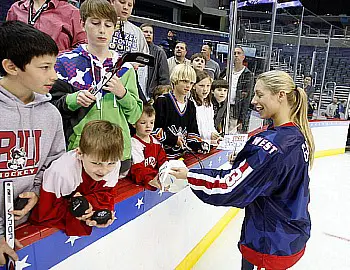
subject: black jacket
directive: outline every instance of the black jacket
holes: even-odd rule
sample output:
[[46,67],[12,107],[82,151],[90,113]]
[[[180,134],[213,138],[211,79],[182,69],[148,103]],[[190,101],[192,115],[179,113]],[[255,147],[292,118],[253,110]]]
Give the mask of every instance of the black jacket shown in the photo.
[[153,92],[154,88],[159,85],[169,85],[170,83],[169,73],[169,69],[166,55],[163,49],[153,43],[149,43],[151,44],[148,44],[150,52],[150,53],[155,59],[155,63],[154,67],[148,67],[148,72],[147,89],[146,87],[148,96],[151,97]]
[[254,95],[253,90],[254,80],[253,73],[246,67],[240,76],[238,80],[235,100],[234,111],[234,119],[238,119],[238,123],[242,123],[242,131],[247,131],[249,123],[249,118],[250,104]]
[[216,130],[220,133],[222,134],[226,116],[227,101],[227,97],[226,100],[220,103],[219,104],[215,98],[213,98],[212,101],[214,113],[214,125]]

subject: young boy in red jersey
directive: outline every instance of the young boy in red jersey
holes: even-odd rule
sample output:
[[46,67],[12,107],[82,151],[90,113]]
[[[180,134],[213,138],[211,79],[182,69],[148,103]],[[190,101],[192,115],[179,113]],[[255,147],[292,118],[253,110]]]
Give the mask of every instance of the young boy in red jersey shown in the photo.
[[131,140],[132,150],[132,164],[130,174],[132,180],[150,190],[154,191],[158,188],[161,188],[158,178],[158,172],[161,165],[167,161],[167,156],[159,141],[151,135],[154,127],[155,117],[155,109],[149,104],[145,104],[143,108],[143,112],[140,118],[134,126],[136,129],[136,133]]
[[[92,230],[91,226],[102,227],[106,227],[110,225],[114,219],[113,215],[105,224],[97,225],[96,221],[91,219],[94,211],[107,209],[113,211],[120,166],[123,153],[123,137],[121,128],[115,124],[102,120],[95,120],[88,123],[84,126],[78,148],[66,153],[53,163],[50,168],[45,171],[42,188],[40,194],[40,200],[38,205],[33,211],[31,218],[32,223],[49,227],[54,227],[63,230],[68,235],[78,236],[91,234]],[[87,199],[89,206],[84,215],[80,217],[75,217],[69,210],[72,197],[83,196]]]

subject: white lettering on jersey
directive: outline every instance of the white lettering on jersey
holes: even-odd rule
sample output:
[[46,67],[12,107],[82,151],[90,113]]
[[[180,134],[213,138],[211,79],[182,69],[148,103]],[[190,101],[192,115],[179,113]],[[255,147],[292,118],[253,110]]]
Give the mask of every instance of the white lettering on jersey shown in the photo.
[[305,162],[308,162],[309,160],[309,153],[310,155],[308,147],[306,143],[306,142],[302,144],[302,149],[304,157]]
[[156,161],[155,157],[151,156],[144,160],[144,165],[145,167],[150,166],[152,166],[154,168],[156,165]]
[[256,137],[252,143],[252,144],[260,147],[264,150],[266,151],[270,154],[271,154],[279,149],[269,141],[268,140],[261,137]]

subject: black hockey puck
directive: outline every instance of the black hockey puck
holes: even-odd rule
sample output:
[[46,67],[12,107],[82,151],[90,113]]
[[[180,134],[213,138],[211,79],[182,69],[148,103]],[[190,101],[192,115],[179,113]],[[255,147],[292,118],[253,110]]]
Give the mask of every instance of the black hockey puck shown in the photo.
[[19,197],[15,200],[14,205],[14,210],[21,210],[25,207],[28,202],[29,199],[27,198],[21,198]]
[[106,224],[110,218],[111,220],[112,218],[112,213],[111,211],[107,209],[102,209],[104,210],[99,210],[95,211],[91,218],[91,220],[95,220],[97,224]]
[[69,208],[73,216],[78,217],[80,217],[84,215],[86,210],[90,209],[89,208],[89,204],[86,198],[82,196],[76,196],[78,197],[73,197],[71,198],[71,202]]

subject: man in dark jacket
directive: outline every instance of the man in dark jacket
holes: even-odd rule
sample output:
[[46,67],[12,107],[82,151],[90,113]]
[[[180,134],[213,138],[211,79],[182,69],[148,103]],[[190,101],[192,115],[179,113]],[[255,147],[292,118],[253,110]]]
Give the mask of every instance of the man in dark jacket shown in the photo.
[[250,115],[250,103],[253,97],[253,92],[254,78],[252,73],[243,63],[245,56],[243,49],[240,47],[236,47],[234,53],[234,66],[232,79],[232,83],[229,100],[230,100],[230,124],[229,131],[237,124],[238,124],[237,130],[244,133],[248,132]]
[[155,60],[155,64],[154,67],[148,67],[148,76],[147,85],[146,89],[148,97],[151,97],[153,92],[154,88],[159,85],[170,85],[169,73],[169,69],[165,52],[158,46],[153,43],[153,27],[149,24],[141,24],[141,29],[149,46],[150,54],[154,56]]

